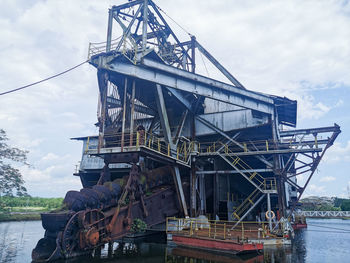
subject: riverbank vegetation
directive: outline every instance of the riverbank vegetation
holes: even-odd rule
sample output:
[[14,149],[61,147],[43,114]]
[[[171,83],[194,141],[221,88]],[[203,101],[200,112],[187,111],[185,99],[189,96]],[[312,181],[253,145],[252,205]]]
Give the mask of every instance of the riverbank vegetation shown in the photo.
[[350,199],[341,198],[333,197],[323,197],[311,196],[306,198],[305,198],[300,201],[301,205],[301,209],[307,211],[350,211]]
[[28,211],[35,212],[48,211],[56,209],[61,208],[63,200],[63,198],[52,198],[30,197],[18,197],[6,196],[2,196],[0,199],[0,210],[4,211],[15,212],[24,212]]
[[2,196],[0,198],[0,221],[11,221],[34,220],[40,220],[40,213],[60,209],[62,205],[63,198],[50,198],[32,197],[28,196],[24,197]]
[[11,146],[7,143],[9,140],[4,130],[0,128],[0,195],[13,196],[28,196],[27,190],[24,186],[24,181],[22,175],[18,169],[13,164],[29,165],[27,162],[27,155],[28,151],[22,150]]

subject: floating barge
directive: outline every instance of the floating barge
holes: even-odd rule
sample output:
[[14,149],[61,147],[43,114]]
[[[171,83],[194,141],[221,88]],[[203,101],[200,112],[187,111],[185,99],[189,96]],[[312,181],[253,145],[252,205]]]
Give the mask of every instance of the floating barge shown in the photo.
[[288,233],[281,231],[281,227],[276,230],[274,235],[268,229],[268,222],[239,222],[215,220],[208,220],[204,217],[200,218],[187,218],[183,219],[175,218],[167,218],[167,232],[168,240],[178,246],[221,252],[232,254],[237,254],[260,253],[264,248],[264,246],[275,245],[290,245],[291,243]]
[[173,235],[172,239],[175,244],[181,246],[189,247],[198,248],[214,251],[223,251],[227,253],[237,254],[246,253],[252,253],[259,252],[263,250],[263,243],[245,242],[243,241],[239,243],[237,241],[229,240],[224,240],[211,238],[199,237],[191,237],[179,235]]
[[296,215],[294,221],[294,223],[292,225],[293,229],[295,230],[307,228],[307,225],[305,216],[300,215]]
[[305,223],[296,223],[292,225],[294,230],[302,229],[307,228],[307,224]]

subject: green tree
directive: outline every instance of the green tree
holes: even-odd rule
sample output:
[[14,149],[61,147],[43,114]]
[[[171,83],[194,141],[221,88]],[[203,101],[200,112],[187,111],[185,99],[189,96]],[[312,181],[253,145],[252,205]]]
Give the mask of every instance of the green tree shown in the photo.
[[28,152],[11,146],[7,144],[8,139],[6,133],[3,129],[0,129],[0,196],[4,195],[9,196],[13,196],[15,192],[17,196],[27,196],[27,191],[24,185],[24,181],[22,176],[19,170],[13,167],[12,164],[17,163],[27,164],[26,161]]
[[348,199],[344,199],[341,205],[341,210],[344,211],[350,211],[350,200]]

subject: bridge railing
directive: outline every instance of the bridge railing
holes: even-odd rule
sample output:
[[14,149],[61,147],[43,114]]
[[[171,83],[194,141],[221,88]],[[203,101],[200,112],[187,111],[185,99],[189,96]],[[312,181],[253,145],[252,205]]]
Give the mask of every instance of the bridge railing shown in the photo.
[[350,211],[298,211],[297,210],[296,215],[299,215],[307,217],[332,217],[337,218],[350,217]]

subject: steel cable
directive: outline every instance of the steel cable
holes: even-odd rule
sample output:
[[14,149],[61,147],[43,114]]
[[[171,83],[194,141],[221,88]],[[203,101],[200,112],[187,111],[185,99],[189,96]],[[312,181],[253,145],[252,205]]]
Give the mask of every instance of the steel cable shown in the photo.
[[88,62],[88,60],[87,60],[83,62],[62,72],[56,74],[47,78],[41,80],[24,86],[14,89],[10,90],[0,93],[0,97],[2,95],[4,95],[21,90],[41,83],[59,76],[69,72],[75,69]]

